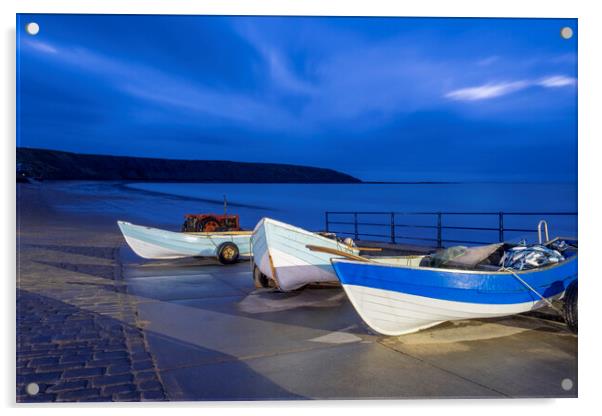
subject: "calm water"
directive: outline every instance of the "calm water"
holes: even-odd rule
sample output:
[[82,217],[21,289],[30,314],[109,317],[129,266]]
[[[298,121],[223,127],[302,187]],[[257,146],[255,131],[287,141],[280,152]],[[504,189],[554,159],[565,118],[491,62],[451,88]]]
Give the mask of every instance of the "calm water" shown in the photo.
[[[542,184],[509,183],[419,184],[326,184],[322,185],[290,184],[190,184],[168,183],[133,183],[126,185],[128,189],[157,193],[172,199],[168,207],[146,206],[149,221],[153,223],[165,223],[167,215],[175,216],[173,222],[180,224],[183,212],[223,212],[223,195],[227,196],[229,203],[229,212],[240,214],[243,227],[251,229],[262,216],[268,216],[312,230],[325,229],[324,211],[466,211],[577,212],[577,185],[564,183]],[[467,225],[483,227],[498,227],[498,216],[484,217],[453,216],[444,218],[444,225]],[[547,217],[552,235],[577,235],[577,220],[572,217]],[[444,239],[464,238],[478,241],[496,239],[498,232],[445,230]],[[508,217],[504,221],[505,228],[526,228],[534,230],[540,217]],[[398,236],[430,238],[435,237],[434,230],[399,227],[396,232]],[[434,225],[436,220],[434,216],[397,217],[397,224],[418,225]],[[391,227],[362,225],[359,231],[370,234],[387,236],[382,238],[387,240]],[[386,215],[360,215],[359,222],[389,224],[391,218]],[[505,239],[534,238],[533,234],[522,232],[506,232]],[[338,223],[330,228],[339,231],[352,232],[354,227]],[[344,222],[351,220],[350,216],[333,215],[330,220]]]

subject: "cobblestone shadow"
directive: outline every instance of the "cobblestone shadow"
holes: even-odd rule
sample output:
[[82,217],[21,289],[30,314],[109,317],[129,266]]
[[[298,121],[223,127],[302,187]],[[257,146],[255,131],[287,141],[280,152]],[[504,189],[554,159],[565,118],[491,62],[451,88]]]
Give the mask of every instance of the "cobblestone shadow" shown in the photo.
[[[142,331],[129,323],[25,290],[17,290],[17,349],[16,347],[17,402],[91,401],[117,401],[162,400],[166,398],[151,356],[148,352]],[[40,387],[37,395],[28,395],[25,386],[34,382]],[[99,307],[112,305],[108,303]]]

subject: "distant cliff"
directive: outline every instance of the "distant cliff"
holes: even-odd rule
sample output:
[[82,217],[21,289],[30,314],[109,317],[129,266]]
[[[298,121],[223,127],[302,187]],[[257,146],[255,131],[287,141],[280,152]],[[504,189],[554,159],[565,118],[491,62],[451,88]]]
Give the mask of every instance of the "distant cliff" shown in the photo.
[[349,175],[329,169],[285,164],[236,162],[230,161],[161,159],[151,158],[83,154],[52,150],[28,148],[17,148],[17,163],[29,176],[52,180],[125,180],[148,181],[246,183],[356,183],[361,181]]

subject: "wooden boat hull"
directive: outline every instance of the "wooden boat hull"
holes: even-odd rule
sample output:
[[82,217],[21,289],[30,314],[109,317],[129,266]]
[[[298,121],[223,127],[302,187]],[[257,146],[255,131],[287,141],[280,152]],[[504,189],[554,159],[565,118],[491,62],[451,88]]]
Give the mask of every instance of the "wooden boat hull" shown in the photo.
[[[375,331],[385,335],[396,336],[411,333],[448,321],[505,316],[526,312],[547,305],[544,301],[512,274],[507,272],[489,272],[407,267],[339,259],[332,259],[333,267],[348,297],[361,318]],[[539,269],[516,272],[526,283],[547,299],[561,298],[569,284],[577,278],[577,256],[564,262]]]
[[132,224],[127,222],[118,221],[118,225],[126,241],[130,247],[138,256],[148,259],[174,259],[188,257],[213,257],[217,255],[217,249],[223,242],[231,242],[236,244],[242,257],[250,257],[250,242],[251,232],[223,232],[201,233],[180,233]]
[[306,245],[316,245],[334,248],[345,252],[357,254],[359,250],[332,239],[327,238],[300,228],[268,218],[263,218],[255,227],[252,238],[252,246],[253,260],[261,272],[269,278],[274,280],[278,288],[283,291],[295,290],[310,283],[323,282],[337,282],[337,278],[331,265],[330,260],[333,254],[314,252],[308,249]]

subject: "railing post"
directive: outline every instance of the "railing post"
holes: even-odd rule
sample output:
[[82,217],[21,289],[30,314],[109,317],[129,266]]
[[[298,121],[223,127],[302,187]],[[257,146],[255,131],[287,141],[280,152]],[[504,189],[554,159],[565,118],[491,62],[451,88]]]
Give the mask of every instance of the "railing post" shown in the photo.
[[390,223],[391,241],[394,245],[396,243],[395,228],[395,213],[393,212],[391,212]]
[[440,212],[438,213],[437,214],[437,240],[438,248],[442,248],[442,213]]
[[504,216],[503,212],[499,212],[499,242],[503,242],[504,240],[504,227],[503,216]]
[[328,233],[329,231],[329,213],[327,210],[325,213],[325,232]]
[[354,212],[354,232],[355,234],[354,239],[356,240],[360,239],[358,237],[358,216],[357,212]]

